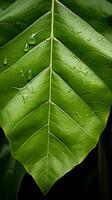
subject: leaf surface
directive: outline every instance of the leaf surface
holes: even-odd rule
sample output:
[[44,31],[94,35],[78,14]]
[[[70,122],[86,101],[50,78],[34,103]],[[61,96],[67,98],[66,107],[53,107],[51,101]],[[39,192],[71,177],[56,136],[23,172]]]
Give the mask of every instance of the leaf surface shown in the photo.
[[[106,124],[112,100],[112,55],[111,28],[106,33],[106,28],[110,26],[107,22],[107,18],[109,19],[112,8],[112,4],[106,1],[102,1],[101,7],[101,0],[94,1],[90,0],[83,1],[73,0],[71,4],[66,0],[57,1],[43,0],[33,0],[24,1],[18,0],[0,14],[0,22],[5,24],[8,30],[7,22],[12,28],[12,32],[2,41],[5,45],[0,48],[0,111],[0,125],[4,130],[10,142],[13,156],[23,164],[26,169],[33,177],[43,192],[46,194],[55,182],[66,173],[81,162],[96,145],[100,135]],[[18,31],[13,34],[14,29],[18,30],[17,24],[26,24]],[[27,7],[26,11],[23,6]],[[99,20],[96,19],[99,15]]]

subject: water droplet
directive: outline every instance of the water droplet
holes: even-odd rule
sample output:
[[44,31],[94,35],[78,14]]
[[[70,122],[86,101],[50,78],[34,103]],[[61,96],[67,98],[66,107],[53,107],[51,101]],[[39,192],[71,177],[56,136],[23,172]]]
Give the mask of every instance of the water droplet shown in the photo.
[[22,79],[24,77],[24,73],[22,69],[21,68],[20,72]]
[[36,43],[36,39],[35,34],[32,34],[28,39],[28,44],[32,44],[32,45]]
[[24,77],[24,73],[22,73],[21,75],[22,79]]
[[25,104],[26,100],[27,101],[29,94],[30,93],[26,90],[27,91],[23,91],[22,90],[21,95]]
[[7,66],[8,60],[6,57],[3,62],[5,66],[6,64]]
[[32,73],[31,68],[28,72],[28,77],[27,77],[29,81],[32,79]]
[[26,43],[24,48],[24,52],[28,52],[29,51],[29,47],[28,43]]

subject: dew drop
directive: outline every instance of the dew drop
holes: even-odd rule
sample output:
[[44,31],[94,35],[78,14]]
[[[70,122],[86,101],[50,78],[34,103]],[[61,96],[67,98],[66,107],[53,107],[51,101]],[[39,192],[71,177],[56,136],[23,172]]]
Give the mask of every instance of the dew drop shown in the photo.
[[21,92],[21,95],[25,104],[26,100],[27,101],[29,95],[28,91],[25,91]]
[[29,81],[32,79],[32,71],[31,68],[28,72],[28,77],[27,77]]
[[8,61],[8,59],[6,57],[3,62],[4,65],[7,65]]
[[21,75],[22,79],[24,77],[24,73],[22,73]]
[[30,45],[36,44],[36,38],[34,32],[28,39],[28,44],[32,44]]
[[28,43],[26,43],[24,48],[24,52],[28,52],[29,51],[29,47]]
[[22,79],[24,77],[24,73],[22,69],[21,68],[20,72]]

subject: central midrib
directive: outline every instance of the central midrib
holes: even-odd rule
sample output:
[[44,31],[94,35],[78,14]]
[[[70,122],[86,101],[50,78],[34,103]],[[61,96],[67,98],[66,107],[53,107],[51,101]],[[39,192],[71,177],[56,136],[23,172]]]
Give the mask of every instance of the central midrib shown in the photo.
[[47,158],[46,173],[46,184],[47,182],[47,176],[48,162],[49,146],[49,141],[50,127],[50,123],[51,107],[51,97],[52,93],[51,95],[52,91],[51,92],[52,84],[52,73],[53,57],[53,48],[54,32],[54,4],[55,0],[52,0],[51,11],[51,34],[50,38],[51,38],[50,46],[51,44],[50,49],[50,57],[49,72],[49,93],[48,108],[48,133],[47,148]]

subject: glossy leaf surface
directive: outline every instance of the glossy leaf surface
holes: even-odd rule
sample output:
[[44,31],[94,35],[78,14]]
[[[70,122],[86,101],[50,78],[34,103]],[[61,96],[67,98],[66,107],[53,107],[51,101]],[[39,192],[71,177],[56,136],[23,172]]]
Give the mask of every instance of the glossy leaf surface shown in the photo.
[[57,180],[74,167],[79,164],[96,145],[100,135],[106,124],[112,100],[112,55],[111,30],[109,21],[112,10],[112,4],[106,1],[96,0],[88,0],[84,1],[74,0],[72,2],[65,0],[58,1],[42,0],[26,0],[28,1],[17,0],[10,6],[0,13],[0,22],[3,26],[3,31],[6,26],[6,33],[10,26],[10,30],[8,36],[1,37],[1,45],[5,44],[0,50],[0,120],[0,124],[9,139],[14,157],[22,163],[26,169],[33,177],[43,192],[47,193],[54,183]]

